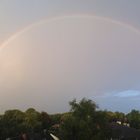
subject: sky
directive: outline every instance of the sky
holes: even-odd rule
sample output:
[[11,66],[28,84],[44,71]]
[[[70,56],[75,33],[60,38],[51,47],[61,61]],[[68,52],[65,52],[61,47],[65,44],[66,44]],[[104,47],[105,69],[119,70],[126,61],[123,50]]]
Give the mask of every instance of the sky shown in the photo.
[[25,110],[30,107],[33,107],[40,111],[45,111],[49,113],[53,113],[69,111],[69,106],[68,102],[76,98],[78,101],[84,97],[94,100],[98,104],[101,109],[105,109],[113,111],[121,111],[126,113],[133,109],[139,109],[140,105],[139,101],[140,97],[140,77],[139,73],[140,69],[140,14],[140,0],[119,0],[115,1],[111,0],[76,0],[78,1],[72,0],[29,0],[1,0],[0,3],[0,83],[0,112],[4,112],[5,110],[15,108]]

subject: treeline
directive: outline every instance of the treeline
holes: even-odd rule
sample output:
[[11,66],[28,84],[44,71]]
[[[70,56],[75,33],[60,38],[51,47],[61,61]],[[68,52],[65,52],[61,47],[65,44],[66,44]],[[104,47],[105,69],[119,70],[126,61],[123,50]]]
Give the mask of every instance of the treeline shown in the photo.
[[19,110],[10,110],[6,111],[3,115],[0,116],[0,139],[5,139],[9,137],[15,137],[20,135],[24,133],[39,133],[45,130],[54,134],[60,138],[62,140],[87,140],[85,139],[92,140],[97,140],[101,139],[103,140],[111,137],[111,130],[109,124],[112,122],[117,122],[118,120],[122,124],[126,123],[131,125],[130,126],[130,127],[138,129],[140,129],[140,112],[137,110],[132,110],[130,113],[126,114],[119,112],[103,111],[98,109],[98,107],[94,101],[85,98],[78,102],[75,100],[71,101],[70,104],[71,108],[70,112],[59,114],[50,115],[46,112],[39,112],[32,108],[27,109],[25,112],[23,112]]

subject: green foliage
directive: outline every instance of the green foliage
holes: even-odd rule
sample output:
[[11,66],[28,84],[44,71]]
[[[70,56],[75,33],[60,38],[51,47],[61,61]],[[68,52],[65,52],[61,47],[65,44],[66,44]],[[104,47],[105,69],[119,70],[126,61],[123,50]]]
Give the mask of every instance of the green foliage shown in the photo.
[[73,115],[81,118],[81,116],[84,120],[85,119],[88,117],[92,117],[93,114],[94,116],[95,110],[97,107],[97,106],[92,100],[88,100],[84,98],[78,103],[77,104],[75,99],[71,102],[70,103],[71,108],[71,112],[73,112]]
[[[6,111],[3,115],[0,115],[0,139],[5,139],[8,137],[12,137],[19,136],[19,134],[26,132],[30,133],[31,132],[40,132],[44,130],[42,129],[46,129],[52,132],[62,140],[104,140],[109,139],[112,133],[111,134],[110,128],[109,126],[110,122],[114,122],[118,120],[122,122],[129,122],[131,127],[133,128],[140,129],[140,112],[136,110],[132,110],[131,112],[126,115],[123,113],[119,112],[103,111],[97,110],[98,106],[91,100],[90,100],[83,98],[82,100],[78,102],[75,100],[71,101],[70,104],[71,108],[70,112],[68,112],[61,114],[48,115],[46,112],[41,112],[41,113],[37,111],[33,108],[30,108],[23,112],[19,110],[10,110]],[[118,136],[120,132],[119,131],[115,131],[116,138]]]
[[62,115],[63,114],[53,114],[55,115],[50,115],[50,119],[52,120],[52,125],[55,124],[60,124],[61,119]]
[[25,113],[25,119],[24,124],[27,130],[33,132],[33,131],[37,131],[41,130],[41,124],[40,117],[40,113],[35,110],[36,109],[29,108]]
[[129,122],[130,122],[130,126],[137,129],[140,129],[140,112],[136,110],[132,110],[131,112],[126,115],[128,116],[126,116]]
[[1,121],[1,125],[3,129],[2,129],[1,133],[3,133],[0,135],[7,136],[16,136],[24,129],[23,120],[24,122],[24,117],[25,117],[23,112],[22,112],[18,110],[8,110],[8,112],[7,110],[3,116],[2,115]]
[[41,112],[40,117],[41,122],[42,124],[42,128],[45,129],[49,129],[51,126],[52,121],[51,120],[50,116],[45,112]]
[[[106,129],[107,125],[107,119],[105,116],[104,112],[98,112],[96,111],[97,105],[92,100],[88,100],[84,98],[78,104],[74,99],[71,103],[70,101],[71,111],[71,115],[67,116],[61,125],[60,129],[61,139],[64,140],[86,140],[86,139],[90,140],[99,138],[99,139],[103,138],[102,139],[107,135]],[[98,138],[97,136],[98,134]]]
[[48,119],[48,117],[47,113],[40,113],[35,110],[36,109],[31,108],[24,112],[23,112],[19,110],[9,110],[4,113],[4,115],[1,115],[0,118],[0,136],[3,140],[4,139],[8,137],[12,137],[19,136],[19,134],[26,132],[40,132],[44,127],[44,123],[46,126],[48,122],[49,123],[47,119]]

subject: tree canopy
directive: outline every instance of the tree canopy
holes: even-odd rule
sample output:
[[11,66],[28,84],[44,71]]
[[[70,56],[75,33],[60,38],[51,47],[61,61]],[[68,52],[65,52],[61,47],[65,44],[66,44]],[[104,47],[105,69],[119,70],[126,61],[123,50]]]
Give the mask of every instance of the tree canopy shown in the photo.
[[46,112],[39,112],[32,108],[27,109],[25,112],[16,109],[4,111],[6,112],[2,115],[0,115],[0,139],[4,140],[8,137],[14,137],[18,136],[22,133],[33,133],[44,132],[42,131],[46,130],[49,132],[51,132],[57,136],[62,140],[87,140],[85,139],[92,140],[103,140],[110,137],[111,135],[111,131],[109,125],[112,122],[120,121],[122,126],[126,122],[130,124],[130,127],[137,129],[140,129],[140,111],[136,110],[132,110],[129,114],[125,114],[121,112],[113,112],[105,110],[104,111],[100,110],[94,101],[84,98],[83,99],[79,101],[79,102],[75,99],[69,102],[70,107],[70,111],[65,113],[55,114],[51,115]]

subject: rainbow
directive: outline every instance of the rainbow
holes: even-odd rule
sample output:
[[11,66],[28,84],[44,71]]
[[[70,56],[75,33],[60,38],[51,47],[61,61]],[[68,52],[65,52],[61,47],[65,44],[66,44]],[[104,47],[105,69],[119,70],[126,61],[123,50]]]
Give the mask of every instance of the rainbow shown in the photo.
[[27,26],[16,32],[3,42],[0,46],[0,51],[4,48],[12,41],[25,32],[37,26],[39,26],[43,24],[52,22],[63,19],[70,18],[92,18],[98,20],[104,21],[105,22],[109,22],[113,24],[116,24],[128,29],[128,30],[132,30],[131,31],[136,33],[140,35],[140,30],[133,26],[129,24],[122,22],[106,17],[97,16],[93,15],[73,15],[69,16],[60,16],[47,19],[43,19],[37,22],[35,22]]

